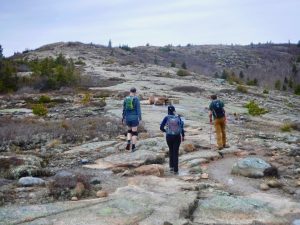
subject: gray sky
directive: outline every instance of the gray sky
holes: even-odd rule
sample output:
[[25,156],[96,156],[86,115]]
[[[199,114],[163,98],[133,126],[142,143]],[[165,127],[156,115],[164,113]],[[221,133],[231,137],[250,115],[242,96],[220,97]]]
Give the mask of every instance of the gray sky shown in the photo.
[[27,48],[33,49],[45,44],[61,41],[80,41],[86,43],[107,44],[110,38],[114,47],[120,44],[127,44],[132,47],[147,44],[154,45],[179,44],[184,45],[188,43],[197,44],[245,44],[271,41],[275,43],[291,42],[296,43],[300,38],[300,0],[154,0],[148,1],[140,0],[28,0],[0,0],[0,43],[4,49],[4,54],[8,56],[18,51],[22,51]]

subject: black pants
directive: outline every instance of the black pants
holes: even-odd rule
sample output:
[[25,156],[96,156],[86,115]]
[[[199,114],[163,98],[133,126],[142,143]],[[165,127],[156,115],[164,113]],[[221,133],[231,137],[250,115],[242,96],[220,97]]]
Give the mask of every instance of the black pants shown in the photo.
[[179,135],[167,135],[166,139],[169,149],[169,167],[174,169],[174,172],[178,172],[178,159],[179,147],[181,143],[181,136]]

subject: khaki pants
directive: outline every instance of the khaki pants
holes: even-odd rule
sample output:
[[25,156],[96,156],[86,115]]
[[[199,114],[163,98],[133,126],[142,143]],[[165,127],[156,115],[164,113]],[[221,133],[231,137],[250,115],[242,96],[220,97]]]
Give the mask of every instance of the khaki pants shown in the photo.
[[223,148],[226,144],[226,129],[225,131],[226,126],[225,121],[225,117],[221,118],[217,118],[214,120],[214,124],[215,128],[217,142],[218,148]]

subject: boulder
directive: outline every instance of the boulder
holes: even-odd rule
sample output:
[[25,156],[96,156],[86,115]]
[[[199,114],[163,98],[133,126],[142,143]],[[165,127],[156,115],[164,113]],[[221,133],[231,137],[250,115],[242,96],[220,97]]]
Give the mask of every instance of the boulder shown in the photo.
[[164,154],[161,154],[145,150],[137,150],[137,151],[130,153],[125,153],[127,152],[111,155],[105,158],[102,158],[98,160],[96,160],[96,164],[93,164],[85,165],[83,166],[89,168],[106,169],[112,169],[118,167],[134,168],[146,164],[162,164],[165,160]]
[[253,157],[254,158],[248,157],[247,158],[241,159],[236,162],[233,166],[231,172],[232,174],[246,176],[244,177],[256,178],[260,178],[264,176],[264,170],[271,167],[271,165],[263,160],[259,158]]
[[263,183],[261,184],[260,185],[260,189],[264,191],[268,190],[271,188],[267,185],[269,184]]
[[186,152],[191,152],[196,151],[196,148],[194,144],[190,143],[184,143],[183,146],[183,150]]
[[99,198],[103,198],[108,196],[108,193],[105,191],[98,191],[96,194],[97,197]]
[[140,175],[152,175],[160,177],[164,176],[164,167],[162,165],[152,164],[150,165],[144,165],[139,167],[135,169],[134,168],[134,173]]
[[281,216],[275,215],[271,213],[275,210],[262,200],[258,200],[247,197],[237,196],[231,196],[217,195],[215,196],[199,200],[198,206],[195,211],[193,215],[194,220],[192,221],[196,224],[288,224],[288,221]]
[[73,188],[75,187],[77,183],[77,179],[76,175],[70,172],[66,171],[59,171],[54,177],[54,186],[64,188]]
[[94,177],[90,179],[90,184],[94,185],[101,184],[101,180],[99,178],[95,177]]
[[43,186],[45,185],[45,181],[43,179],[35,177],[23,177],[19,179],[18,184],[21,186],[27,187],[34,186]]
[[272,188],[278,188],[282,186],[282,183],[280,181],[273,179],[271,181],[270,179],[267,183],[268,186]]
[[74,196],[74,197],[71,198],[71,201],[78,201],[78,198]]

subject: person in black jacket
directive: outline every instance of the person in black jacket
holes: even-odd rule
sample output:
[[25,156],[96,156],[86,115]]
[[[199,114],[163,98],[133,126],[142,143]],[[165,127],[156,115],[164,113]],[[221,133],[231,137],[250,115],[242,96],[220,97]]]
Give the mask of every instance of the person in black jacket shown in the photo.
[[185,137],[183,126],[184,128],[184,124],[180,117],[180,116],[175,114],[175,108],[173,105],[169,105],[171,106],[168,106],[168,114],[163,120],[160,126],[161,131],[166,133],[166,139],[169,149],[169,163],[170,171],[176,173],[174,174],[178,174],[178,161],[179,147],[182,141],[184,141],[184,135]]

